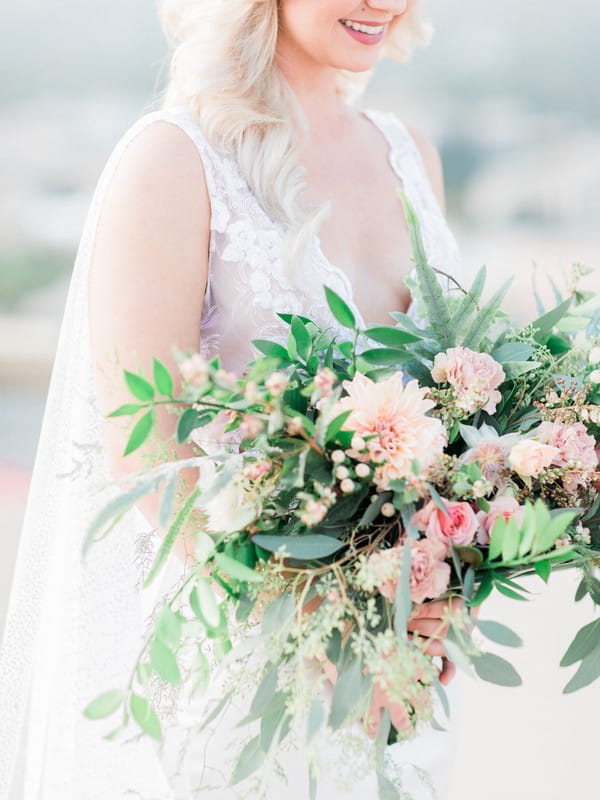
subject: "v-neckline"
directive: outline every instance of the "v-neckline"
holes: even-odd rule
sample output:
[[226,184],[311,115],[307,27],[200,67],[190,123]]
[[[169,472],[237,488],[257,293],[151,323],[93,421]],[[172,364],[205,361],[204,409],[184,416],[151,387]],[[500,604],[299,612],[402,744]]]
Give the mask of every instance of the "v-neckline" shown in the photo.
[[[342,268],[331,262],[325,254],[322,245],[321,239],[317,231],[313,236],[317,256],[323,268],[328,272],[337,276],[346,289],[346,301],[355,315],[357,323],[363,329],[368,327],[362,314],[356,303],[353,286],[349,276]],[[398,179],[402,189],[412,203],[408,187],[404,176],[397,166],[398,144],[375,119],[371,110],[364,109],[359,112],[376,128],[386,141],[388,148],[387,152],[388,162],[394,174]],[[414,302],[412,298],[405,313],[409,313]],[[415,270],[415,266],[407,273],[407,277],[412,275]],[[400,212],[406,221],[403,208]],[[415,211],[418,216],[418,211],[415,206]]]

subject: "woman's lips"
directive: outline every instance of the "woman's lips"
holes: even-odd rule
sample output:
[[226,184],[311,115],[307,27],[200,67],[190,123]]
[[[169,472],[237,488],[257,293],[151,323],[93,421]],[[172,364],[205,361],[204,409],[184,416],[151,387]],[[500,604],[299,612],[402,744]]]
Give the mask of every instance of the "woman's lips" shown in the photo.
[[[385,26],[377,25],[371,25],[375,29],[381,29],[376,33],[367,33],[360,30],[356,30],[344,23],[346,22],[340,19],[340,23],[347,33],[358,42],[369,45],[375,45],[381,42],[385,33]],[[356,22],[364,27],[368,27],[368,23],[360,23],[357,20]]]

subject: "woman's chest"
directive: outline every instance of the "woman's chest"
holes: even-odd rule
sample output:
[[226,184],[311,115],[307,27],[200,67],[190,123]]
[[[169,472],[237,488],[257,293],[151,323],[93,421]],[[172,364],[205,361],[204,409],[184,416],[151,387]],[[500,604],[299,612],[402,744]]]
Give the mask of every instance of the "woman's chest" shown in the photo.
[[388,312],[392,310],[407,310],[411,297],[403,281],[412,267],[410,237],[398,191],[403,182],[390,168],[385,152],[367,152],[354,157],[353,161],[333,156],[329,159],[327,168],[307,169],[307,179],[312,197],[319,202],[330,202],[330,215],[322,224],[319,234],[321,249],[327,261],[345,273],[351,283],[356,303],[367,323],[384,323],[389,321]]

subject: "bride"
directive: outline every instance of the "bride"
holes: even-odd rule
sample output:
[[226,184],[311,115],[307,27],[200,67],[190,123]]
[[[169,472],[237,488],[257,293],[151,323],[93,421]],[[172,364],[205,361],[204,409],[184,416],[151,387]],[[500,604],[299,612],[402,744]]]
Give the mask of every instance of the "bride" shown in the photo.
[[[410,241],[397,190],[402,185],[417,213],[429,262],[452,275],[460,269],[456,243],[445,222],[442,172],[437,150],[424,136],[389,113],[357,110],[351,103],[382,55],[406,61],[415,45],[427,43],[430,30],[421,20],[415,0],[162,0],[163,21],[174,46],[170,81],[160,110],[143,116],[121,139],[102,173],[86,223],[72,277],[34,470],[0,662],[0,797],[7,797],[19,745],[25,755],[25,800],[116,800],[122,798],[238,797],[223,782],[213,791],[193,784],[208,732],[190,744],[187,761],[157,750],[145,737],[107,743],[97,725],[82,718],[82,709],[103,687],[126,685],[155,598],[140,590],[140,575],[160,535],[157,496],[145,497],[81,563],[81,543],[89,522],[115,492],[114,478],[146,467],[149,452],[122,456],[128,432],[105,415],[129,399],[120,377],[123,369],[148,370],[153,355],[177,373],[173,347],[221,355],[223,366],[240,374],[254,355],[250,340],[285,335],[275,312],[301,313],[334,330],[338,327],[324,302],[323,283],[343,296],[363,324],[386,323],[391,309],[417,314],[404,281],[410,271]],[[427,729],[413,743],[389,747],[392,757],[428,773],[442,798],[446,789],[454,735]],[[294,772],[302,758],[299,752],[289,761],[288,784],[280,777],[267,797],[308,798],[308,790]],[[368,776],[348,793],[338,788],[333,773],[322,797],[376,798],[376,783]],[[426,638],[439,624],[445,607],[431,602],[409,626]],[[189,530],[180,537],[170,567],[172,575],[182,572],[193,552],[193,535]],[[212,733],[217,770],[227,773],[227,729]],[[439,642],[431,640],[428,652],[440,658],[441,680],[448,685],[455,671]],[[171,456],[183,458],[198,454],[193,446],[169,444]],[[158,425],[166,441],[172,434],[173,417],[164,411]],[[424,782],[406,779],[415,798],[430,796]],[[191,468],[181,474],[188,488],[199,478]]]

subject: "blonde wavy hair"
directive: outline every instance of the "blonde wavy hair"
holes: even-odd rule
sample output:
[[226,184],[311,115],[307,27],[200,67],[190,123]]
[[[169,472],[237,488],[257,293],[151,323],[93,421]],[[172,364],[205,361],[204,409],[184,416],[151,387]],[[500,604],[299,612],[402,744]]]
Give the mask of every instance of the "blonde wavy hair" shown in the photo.
[[[160,100],[161,107],[184,106],[199,123],[212,146],[233,155],[245,180],[269,216],[287,225],[289,239],[286,255],[286,270],[292,278],[296,264],[329,210],[328,206],[310,207],[305,200],[306,185],[299,159],[301,137],[306,130],[302,113],[289,86],[276,66],[275,56],[279,24],[278,17],[279,0],[158,0],[160,20],[172,50],[168,82]],[[430,43],[432,27],[422,20],[416,0],[413,6],[394,22],[383,55],[406,62],[417,45]],[[368,81],[369,74],[340,71],[338,91],[348,101],[355,99]]]

